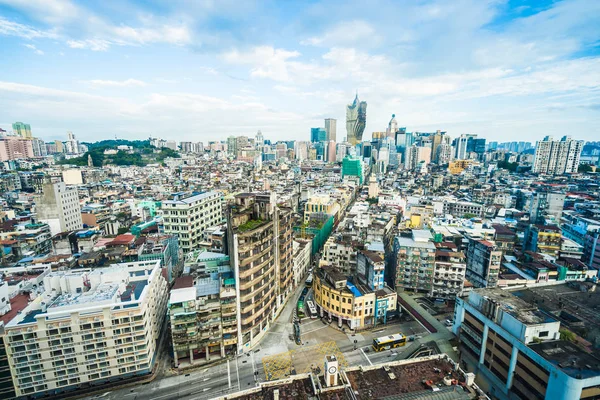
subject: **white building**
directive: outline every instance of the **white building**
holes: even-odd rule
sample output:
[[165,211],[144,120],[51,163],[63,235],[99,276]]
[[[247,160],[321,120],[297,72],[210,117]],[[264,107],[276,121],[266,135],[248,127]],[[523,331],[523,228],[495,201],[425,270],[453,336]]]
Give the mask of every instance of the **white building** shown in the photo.
[[42,195],[36,198],[36,205],[35,209],[40,222],[47,223],[50,227],[52,235],[65,232],[81,229],[83,225],[77,187],[69,186],[62,182],[44,184],[43,188]]
[[167,297],[167,283],[161,274],[160,261],[147,261],[125,264],[115,264],[105,268],[52,272],[44,278],[44,293],[38,297],[4,327],[7,356],[17,396],[56,394],[131,376],[149,374],[153,368],[161,326],[166,313]]
[[161,208],[163,213],[164,233],[178,236],[180,246],[185,253],[189,252],[198,248],[203,239],[203,233],[206,228],[217,225],[223,221],[222,207],[223,197],[221,193],[215,192],[208,192],[189,197],[172,200],[164,201]]
[[79,141],[77,140],[76,139],[74,134],[70,131],[68,131],[67,134],[68,138],[66,142],[65,143],[66,148],[66,152],[70,154],[79,154]]
[[546,136],[543,140],[536,143],[534,162],[532,172],[541,174],[558,175],[577,172],[584,141],[572,140],[570,136],[565,136],[559,141],[554,141],[551,136]]
[[309,240],[298,239],[294,239],[293,244],[293,266],[294,286],[296,287],[301,284],[308,271],[310,267],[311,252],[312,246],[312,242]]

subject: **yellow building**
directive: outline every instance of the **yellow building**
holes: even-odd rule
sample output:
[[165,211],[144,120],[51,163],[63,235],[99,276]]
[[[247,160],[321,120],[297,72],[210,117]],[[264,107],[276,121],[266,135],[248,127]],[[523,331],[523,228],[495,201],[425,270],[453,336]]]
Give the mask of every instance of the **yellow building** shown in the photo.
[[448,171],[452,174],[459,174],[461,173],[471,165],[475,161],[471,160],[456,160],[449,162],[448,169]]
[[324,214],[333,215],[335,219],[337,219],[340,208],[339,204],[328,195],[326,194],[320,194],[312,196],[308,200],[305,205],[304,212],[304,222],[308,223],[312,214]]
[[397,294],[387,286],[375,292],[364,285],[358,283],[354,284],[348,281],[345,275],[336,272],[331,266],[317,269],[314,275],[313,289],[315,301],[321,317],[326,317],[331,320],[336,320],[340,329],[345,324],[351,329],[360,329],[386,323],[389,315],[397,310]]

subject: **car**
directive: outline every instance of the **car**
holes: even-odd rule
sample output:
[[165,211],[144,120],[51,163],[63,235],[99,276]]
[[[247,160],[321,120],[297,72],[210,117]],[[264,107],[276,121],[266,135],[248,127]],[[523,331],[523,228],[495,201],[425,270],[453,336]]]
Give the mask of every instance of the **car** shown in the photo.
[[446,319],[444,323],[445,325],[445,326],[449,327],[453,325],[453,323],[450,319]]

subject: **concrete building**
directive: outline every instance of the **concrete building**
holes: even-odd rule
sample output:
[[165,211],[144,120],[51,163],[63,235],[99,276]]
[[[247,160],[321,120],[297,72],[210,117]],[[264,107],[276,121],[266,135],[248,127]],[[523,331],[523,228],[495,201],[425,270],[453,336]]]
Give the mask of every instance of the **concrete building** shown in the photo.
[[559,224],[562,216],[566,195],[561,193],[555,193],[542,191],[532,193],[529,203],[530,219],[531,223],[541,224],[552,223]]
[[50,226],[52,235],[83,228],[83,224],[77,188],[68,186],[61,182],[56,183],[50,183],[44,184],[42,194],[36,197],[36,206],[35,208],[39,221],[46,223]]
[[578,170],[581,153],[583,149],[584,141],[572,140],[570,136],[565,136],[559,141],[554,141],[551,136],[547,136],[541,141],[536,142],[535,154],[532,172],[542,174],[555,175],[559,175],[572,173],[576,173]]
[[293,265],[294,287],[297,287],[302,284],[304,279],[307,275],[311,264],[311,257],[312,241],[305,239],[297,239],[299,238],[293,240]]
[[323,265],[332,265],[336,266],[337,270],[347,276],[355,275],[357,271],[357,252],[356,243],[351,243],[344,240],[337,240],[334,236],[330,236],[324,246],[320,263]]
[[180,248],[186,253],[195,250],[203,240],[203,233],[206,228],[217,225],[223,221],[222,205],[223,201],[223,197],[221,193],[215,192],[209,192],[195,195],[176,194],[173,200],[169,200],[162,202],[161,208],[163,215],[164,233],[178,236]]
[[331,321],[335,320],[340,328],[345,324],[351,329],[360,329],[386,323],[389,316],[397,310],[397,293],[385,285],[380,289],[375,291],[360,283],[350,281],[345,275],[340,273],[334,267],[323,267],[314,271],[314,278],[313,285],[315,302],[320,316],[327,318]]
[[546,254],[553,256],[558,256],[561,250],[562,238],[561,230],[557,226],[532,224],[528,228],[525,234],[524,246],[526,250],[529,250],[537,253]]
[[71,131],[67,131],[67,140],[65,143],[66,153],[71,154],[79,154],[80,152],[79,146],[80,148],[79,142]]
[[113,265],[93,270],[79,270],[52,272],[44,277],[44,292],[5,326],[5,339],[8,359],[17,396],[38,396],[63,393],[132,376],[150,373],[155,363],[160,330],[165,315],[167,302],[167,284],[161,274],[160,262],[154,261]]
[[228,209],[228,243],[232,269],[235,277],[237,294],[238,352],[247,352],[256,344],[269,328],[293,289],[292,219],[292,210],[277,205],[274,193],[266,193],[245,193],[235,196],[235,203]]
[[337,120],[332,118],[326,118],[324,122],[325,126],[325,129],[327,137],[327,141],[331,141],[336,142],[337,140]]
[[327,194],[317,194],[310,197],[305,204],[304,209],[304,223],[308,223],[313,218],[321,219],[325,215],[330,215],[337,219],[340,209],[340,205],[333,199]]
[[27,139],[31,139],[33,138],[30,124],[26,124],[21,122],[16,122],[12,124],[13,132],[21,138]]
[[210,361],[216,358],[222,358],[237,352],[236,292],[234,279],[230,277],[228,256],[221,254],[206,252],[201,252],[199,256],[217,258],[217,263],[221,265],[216,273],[209,274],[201,273],[178,278],[171,292],[168,307],[172,343],[175,365],[179,366]]
[[30,158],[34,157],[33,145],[31,140],[12,136],[9,136],[0,138],[0,161],[7,161],[19,159],[24,158]]
[[494,242],[470,238],[467,251],[467,261],[466,278],[476,287],[486,287],[493,288],[497,286],[498,282],[498,276],[502,259],[503,252],[496,246]]
[[435,257],[436,249],[434,244],[430,241],[431,235],[429,231],[423,230],[412,230],[411,237],[397,236],[394,241],[394,254],[395,262],[392,264],[394,269],[391,273],[397,290],[418,292],[429,294],[433,293],[433,280],[435,265]]
[[545,399],[552,400],[593,399],[600,395],[600,358],[570,342],[560,340],[561,323],[550,314],[542,312],[537,306],[526,301],[508,291],[497,289],[479,289],[471,292],[467,298],[457,298],[455,306],[453,332],[458,335],[461,364],[465,370],[477,373],[476,383],[494,398],[503,400],[514,399]]

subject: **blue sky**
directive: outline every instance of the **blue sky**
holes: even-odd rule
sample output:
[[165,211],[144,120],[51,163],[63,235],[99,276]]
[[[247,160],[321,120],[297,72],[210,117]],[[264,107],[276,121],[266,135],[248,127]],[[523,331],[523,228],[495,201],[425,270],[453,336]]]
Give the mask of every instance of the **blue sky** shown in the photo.
[[310,127],[322,126],[324,117],[338,118],[338,139],[345,136],[345,105],[353,100],[355,91],[368,102],[366,138],[374,131],[384,131],[392,113],[410,131],[446,130],[451,136],[474,132],[494,141],[537,140],[544,136],[569,134],[578,139],[600,140],[600,1],[587,0],[543,1],[462,0],[368,1],[295,1],[171,0],[76,2],[65,0],[0,0],[0,46],[3,56],[0,71],[0,127],[10,130],[12,121],[30,122],[34,136],[47,140],[64,139],[70,129],[84,142],[116,137],[142,140],[150,136],[181,141],[223,140],[230,135],[254,135],[259,128],[267,138],[309,140]]

